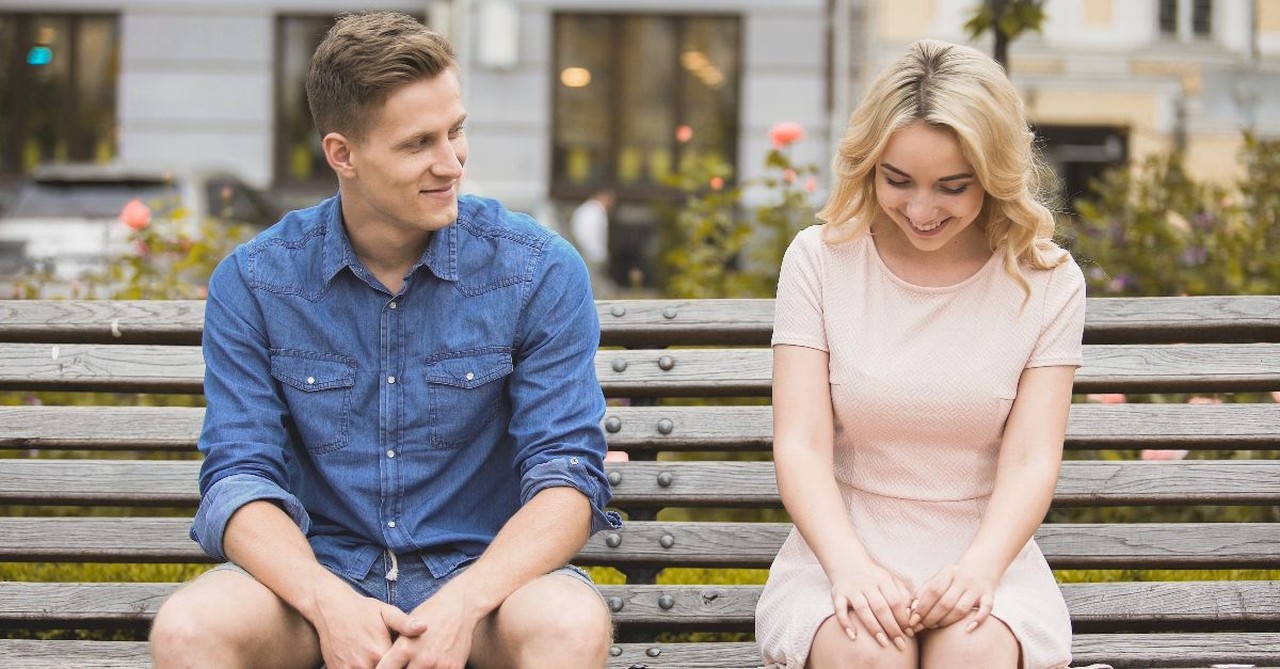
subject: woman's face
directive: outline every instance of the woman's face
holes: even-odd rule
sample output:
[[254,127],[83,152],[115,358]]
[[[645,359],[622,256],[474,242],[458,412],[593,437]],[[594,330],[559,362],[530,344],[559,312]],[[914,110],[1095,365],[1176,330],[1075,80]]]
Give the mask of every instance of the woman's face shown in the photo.
[[916,249],[927,252],[940,250],[965,235],[982,235],[981,227],[972,225],[981,212],[985,194],[970,163],[964,158],[959,141],[949,129],[918,123],[892,133],[876,170],[876,194],[879,205]]

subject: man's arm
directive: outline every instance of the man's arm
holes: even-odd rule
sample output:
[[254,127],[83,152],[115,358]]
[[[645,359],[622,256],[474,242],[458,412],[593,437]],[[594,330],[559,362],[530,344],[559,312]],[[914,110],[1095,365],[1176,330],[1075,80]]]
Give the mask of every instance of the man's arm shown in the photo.
[[350,667],[369,667],[379,661],[392,644],[391,632],[403,635],[420,635],[427,628],[392,605],[361,595],[318,562],[306,538],[288,515],[271,502],[258,500],[240,507],[232,516],[227,526],[223,543],[229,557],[301,614],[316,629],[326,667],[334,669]]

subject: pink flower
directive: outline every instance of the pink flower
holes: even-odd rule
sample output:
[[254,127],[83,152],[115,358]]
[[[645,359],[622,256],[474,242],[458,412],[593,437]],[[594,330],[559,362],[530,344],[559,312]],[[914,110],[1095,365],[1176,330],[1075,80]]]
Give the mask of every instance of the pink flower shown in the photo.
[[794,183],[797,177],[795,170],[788,168],[783,171],[782,177],[785,182],[789,184]]
[[151,220],[152,213],[149,207],[138,198],[134,198],[124,205],[120,214],[120,221],[130,228],[135,231],[139,231],[147,227]]
[[770,129],[769,134],[772,144],[775,149],[782,149],[804,138],[807,133],[800,124],[789,121],[785,121],[776,124]]
[[1197,396],[1195,396],[1188,399],[1187,404],[1193,404],[1204,405],[1221,404],[1222,400],[1220,398]]
[[624,451],[608,450],[604,459],[605,462],[625,462],[629,461],[629,454]]
[[1189,451],[1188,450],[1148,449],[1143,449],[1140,454],[1141,460],[1156,461],[1162,461],[1181,460],[1185,458]]
[[816,178],[811,176],[812,177],[807,178],[805,182],[804,187],[807,192],[812,193],[816,192],[818,188],[818,182]]
[[693,129],[688,124],[682,124],[676,128],[675,134],[678,142],[683,144],[689,142],[693,136]]
[[1280,403],[1280,391],[1273,391],[1272,393],[1271,391],[1271,396],[1274,402],[1279,403]]
[[1101,394],[1086,394],[1086,401],[1091,403],[1112,404],[1117,404],[1126,403],[1127,399],[1125,395],[1121,393],[1105,393]]
[[718,176],[714,176],[710,178],[709,184],[712,190],[719,191],[724,187],[724,179]]

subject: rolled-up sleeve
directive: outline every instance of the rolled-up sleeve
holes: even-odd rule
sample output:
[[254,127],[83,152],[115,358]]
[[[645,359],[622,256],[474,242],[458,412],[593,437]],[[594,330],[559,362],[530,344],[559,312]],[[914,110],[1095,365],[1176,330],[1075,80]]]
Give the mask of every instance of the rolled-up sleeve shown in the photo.
[[311,522],[300,501],[287,489],[287,450],[291,437],[285,425],[286,408],[270,372],[270,357],[261,310],[248,288],[239,268],[243,249],[219,264],[210,282],[202,344],[205,366],[206,415],[198,446],[204,456],[199,479],[201,500],[189,535],[213,558],[226,561],[222,538],[229,520],[240,507],[257,500],[272,500],[288,514],[305,534]]
[[600,423],[606,406],[595,371],[595,356],[599,341],[599,324],[585,264],[568,243],[558,236],[549,239],[524,308],[510,386],[513,413],[510,429],[516,448],[516,461],[521,477],[521,503],[526,503],[539,492],[550,487],[573,487],[589,498],[592,508],[591,532],[621,526],[619,515],[605,509],[612,496],[604,468],[606,442]]

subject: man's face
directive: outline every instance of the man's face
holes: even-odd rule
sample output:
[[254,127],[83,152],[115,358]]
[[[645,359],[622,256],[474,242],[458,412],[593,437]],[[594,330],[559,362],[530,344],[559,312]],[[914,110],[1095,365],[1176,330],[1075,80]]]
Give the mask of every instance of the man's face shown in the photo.
[[437,76],[403,85],[391,93],[369,126],[363,139],[351,143],[351,160],[354,171],[351,195],[360,198],[361,209],[369,214],[371,220],[361,221],[359,225],[380,227],[395,236],[438,230],[452,224],[457,218],[457,197],[467,155],[467,143],[463,128],[465,117],[458,78],[451,69]]

